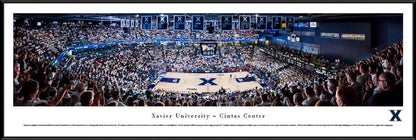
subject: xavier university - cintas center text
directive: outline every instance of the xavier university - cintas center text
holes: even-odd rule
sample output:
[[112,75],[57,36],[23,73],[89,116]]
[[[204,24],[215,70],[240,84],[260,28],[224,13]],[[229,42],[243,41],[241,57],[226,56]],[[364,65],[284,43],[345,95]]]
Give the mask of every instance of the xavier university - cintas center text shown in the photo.
[[169,119],[173,118],[184,119],[205,119],[207,120],[213,118],[228,119],[232,119],[237,118],[237,119],[241,118],[252,119],[265,118],[266,115],[262,114],[253,114],[249,113],[233,114],[222,113],[216,114],[209,114],[201,113],[197,114],[181,113],[176,113],[172,114],[166,113],[151,113],[151,118],[154,119],[163,119],[167,118]]

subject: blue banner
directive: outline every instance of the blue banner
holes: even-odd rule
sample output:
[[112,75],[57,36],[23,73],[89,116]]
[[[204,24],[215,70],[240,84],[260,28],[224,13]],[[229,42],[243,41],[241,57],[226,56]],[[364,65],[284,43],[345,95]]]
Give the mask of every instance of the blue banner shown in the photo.
[[271,17],[273,18],[272,25],[272,29],[278,29],[278,30],[282,28],[281,23],[282,23],[281,18],[282,17]]
[[221,30],[232,30],[232,23],[233,17],[231,16],[221,16]]
[[160,30],[167,30],[168,28],[168,16],[158,16],[157,19],[157,29]]
[[177,30],[185,30],[185,22],[186,16],[174,16],[174,29]]
[[257,27],[257,29],[262,30],[266,30],[267,26],[267,17],[265,16],[258,16],[256,21]]
[[150,16],[144,16],[142,17],[141,18],[141,29],[144,30],[152,30],[152,17]]
[[204,16],[192,16],[192,29],[197,31],[201,31],[204,30]]
[[240,16],[239,23],[240,27],[239,25],[240,28],[238,29],[243,30],[249,30],[251,29],[250,25],[251,27],[251,16]]

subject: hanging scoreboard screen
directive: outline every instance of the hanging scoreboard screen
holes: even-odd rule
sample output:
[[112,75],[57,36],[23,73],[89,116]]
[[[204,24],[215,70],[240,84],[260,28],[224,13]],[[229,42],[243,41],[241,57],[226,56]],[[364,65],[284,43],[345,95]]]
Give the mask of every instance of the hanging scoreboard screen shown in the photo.
[[281,24],[282,20],[281,22],[282,17],[272,17],[273,21],[272,22],[272,29],[275,29],[280,30],[282,28]]
[[201,52],[203,56],[212,56],[216,55],[217,49],[217,43],[203,43],[201,42],[200,44]]
[[186,25],[185,21],[186,17],[181,15],[177,16],[175,14],[174,19],[174,29],[177,30],[185,30],[185,23]]
[[160,30],[167,30],[168,28],[168,17],[167,15],[165,16],[158,16],[157,19],[157,29]]
[[204,16],[192,16],[192,29],[198,31],[202,31],[204,28]]
[[240,28],[238,29],[243,30],[250,30],[251,22],[251,16],[247,15],[240,15],[239,18],[239,22],[240,26],[239,26]]
[[221,16],[221,30],[232,30],[232,25],[233,17],[231,16]]
[[142,17],[141,18],[141,29],[144,30],[152,30],[152,17],[150,16],[144,16]]
[[260,30],[266,30],[267,26],[267,17],[265,16],[258,16],[256,19],[256,23],[257,27],[256,28]]

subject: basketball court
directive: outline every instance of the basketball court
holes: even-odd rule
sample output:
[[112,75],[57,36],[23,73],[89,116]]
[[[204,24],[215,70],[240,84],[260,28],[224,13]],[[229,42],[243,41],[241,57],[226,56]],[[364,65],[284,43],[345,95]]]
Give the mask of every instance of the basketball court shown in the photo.
[[160,80],[153,89],[159,89],[167,91],[190,92],[196,92],[200,93],[207,92],[217,92],[223,87],[227,92],[232,91],[241,91],[258,88],[261,88],[261,86],[255,79],[254,75],[247,72],[222,73],[185,73],[167,72]]

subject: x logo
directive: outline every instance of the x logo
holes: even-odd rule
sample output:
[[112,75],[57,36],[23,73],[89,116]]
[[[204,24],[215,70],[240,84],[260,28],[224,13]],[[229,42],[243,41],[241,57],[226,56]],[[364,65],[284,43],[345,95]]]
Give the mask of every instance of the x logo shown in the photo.
[[145,17],[145,21],[148,21],[148,17]]
[[229,17],[223,17],[226,19],[223,21],[229,21]]
[[200,21],[200,18],[202,17],[196,17],[196,21]]
[[247,21],[247,18],[249,17],[243,17],[243,21]]
[[182,17],[178,17],[178,20],[176,21],[182,21]]
[[264,18],[265,17],[260,17],[260,22],[262,23]]
[[217,85],[217,84],[213,82],[216,78],[212,78],[208,80],[207,80],[204,78],[200,78],[203,82],[199,84],[198,85],[202,86],[208,84],[209,83],[211,85]]
[[401,121],[401,120],[398,115],[400,114],[401,110],[397,110],[396,113],[394,110],[390,110],[390,111],[392,114],[393,115],[390,121],[396,121],[394,120],[400,121]]
[[160,22],[164,22],[165,17],[161,17]]

